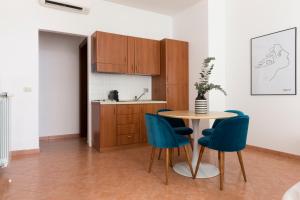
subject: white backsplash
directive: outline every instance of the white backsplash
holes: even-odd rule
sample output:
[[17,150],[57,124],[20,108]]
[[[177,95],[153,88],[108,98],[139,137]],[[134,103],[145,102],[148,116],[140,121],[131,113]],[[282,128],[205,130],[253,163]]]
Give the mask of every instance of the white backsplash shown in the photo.
[[148,100],[152,98],[152,83],[151,76],[124,75],[116,74],[93,73],[92,73],[90,77],[90,82],[89,89],[91,100],[98,100],[107,99],[110,90],[119,90],[119,100],[127,100],[134,99],[134,96],[140,96],[143,92],[143,88],[148,88],[149,92],[140,99]]

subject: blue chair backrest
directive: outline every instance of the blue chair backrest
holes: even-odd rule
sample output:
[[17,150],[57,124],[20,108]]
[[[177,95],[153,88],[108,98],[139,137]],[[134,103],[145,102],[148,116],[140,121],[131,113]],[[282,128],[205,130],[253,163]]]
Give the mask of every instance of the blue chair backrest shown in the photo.
[[[244,113],[238,110],[227,110],[224,112],[229,112],[237,114],[239,116],[243,116],[244,114]],[[213,125],[212,128],[214,128],[223,120],[225,119],[218,119],[216,120],[215,120]]]
[[173,129],[170,125],[164,118],[154,114],[150,114],[148,113],[144,115],[146,116],[145,117],[147,132],[148,143],[153,146],[159,148],[173,148],[178,147],[178,143],[176,138],[176,134]]
[[[171,126],[171,127],[175,128],[180,127],[184,127],[186,126],[185,123],[182,119],[176,118],[162,117],[167,121],[168,121]],[[173,111],[169,109],[161,109],[157,111],[157,113],[162,112]]]
[[249,116],[245,115],[241,116],[239,116],[227,119],[222,120],[215,128],[214,132],[211,136],[210,142],[207,147],[209,147],[216,150],[228,152],[237,151],[239,151],[245,148],[247,139],[248,128],[249,124]]

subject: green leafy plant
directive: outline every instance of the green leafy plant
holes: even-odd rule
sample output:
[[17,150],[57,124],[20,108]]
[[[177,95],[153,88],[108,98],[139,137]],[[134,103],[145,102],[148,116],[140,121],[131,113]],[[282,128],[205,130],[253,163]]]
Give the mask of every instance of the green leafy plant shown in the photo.
[[207,57],[204,61],[204,63],[203,63],[200,75],[200,81],[195,83],[195,86],[198,92],[197,100],[206,100],[205,94],[209,91],[214,89],[217,90],[218,90],[224,93],[224,95],[227,95],[225,91],[221,86],[222,85],[216,85],[212,83],[209,83],[209,77],[214,67],[214,65],[212,62],[216,59],[213,57]]

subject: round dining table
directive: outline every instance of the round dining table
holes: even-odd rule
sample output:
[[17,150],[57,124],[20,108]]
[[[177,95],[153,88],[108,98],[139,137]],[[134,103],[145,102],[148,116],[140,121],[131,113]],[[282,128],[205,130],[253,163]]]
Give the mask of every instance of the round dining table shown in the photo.
[[[160,116],[172,118],[188,119],[192,121],[193,131],[193,140],[194,138],[193,144],[192,165],[195,172],[196,165],[199,156],[199,152],[198,139],[203,136],[202,135],[199,128],[200,120],[220,119],[224,119],[233,117],[237,116],[237,114],[228,112],[209,112],[206,114],[196,114],[195,112],[189,111],[167,111],[163,112],[158,113]],[[219,170],[215,165],[207,163],[201,162],[200,165],[196,178],[210,178],[219,175]],[[182,163],[178,163],[173,166],[174,171],[179,174],[188,177],[192,177],[192,175],[188,166],[186,162],[180,162]]]

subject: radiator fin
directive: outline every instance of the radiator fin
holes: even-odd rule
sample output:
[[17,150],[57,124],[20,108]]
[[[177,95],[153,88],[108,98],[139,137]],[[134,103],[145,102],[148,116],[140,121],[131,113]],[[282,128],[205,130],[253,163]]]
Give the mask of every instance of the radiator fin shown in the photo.
[[7,164],[8,166],[10,155],[9,157],[10,151],[10,104],[10,99],[6,93],[2,93],[4,94],[0,94],[0,167],[7,167]]

